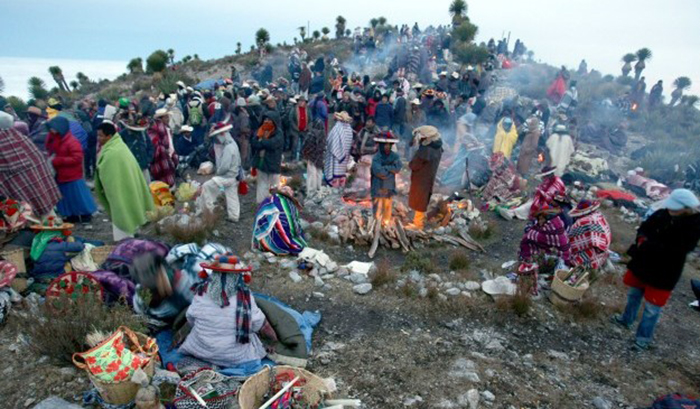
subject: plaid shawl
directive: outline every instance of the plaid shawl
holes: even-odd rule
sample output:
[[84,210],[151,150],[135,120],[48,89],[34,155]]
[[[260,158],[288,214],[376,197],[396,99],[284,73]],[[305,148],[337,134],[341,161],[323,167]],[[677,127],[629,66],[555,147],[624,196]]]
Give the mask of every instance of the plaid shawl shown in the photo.
[[551,203],[553,199],[556,195],[566,196],[566,188],[564,183],[560,177],[556,176],[552,176],[543,181],[537,188],[535,194],[532,206],[530,212],[530,218],[533,218],[536,212],[541,209],[545,205]]
[[160,123],[155,123],[148,132],[155,148],[154,159],[150,167],[150,172],[153,179],[167,183],[170,187],[175,185],[175,172],[177,165],[176,156],[170,153],[171,149],[167,131],[164,124]]
[[60,193],[46,159],[34,144],[25,136],[13,129],[0,130],[0,194],[9,198],[28,202],[38,216],[43,216],[49,213],[61,198]]
[[350,124],[338,121],[327,136],[327,149],[325,153],[325,159],[324,174],[326,182],[330,184],[335,178],[346,178],[349,154],[352,146],[353,136],[353,132]]
[[487,201],[494,199],[504,202],[516,196],[520,191],[520,185],[514,168],[510,160],[505,158],[503,154],[499,152],[492,155],[490,159],[489,164],[492,174],[482,194],[484,200]]
[[571,261],[574,266],[582,265],[594,269],[598,269],[607,261],[608,255],[608,249],[611,242],[611,230],[605,218],[600,212],[597,211],[577,219],[574,224],[570,227],[568,234],[571,247],[572,257]]
[[569,240],[566,233],[565,225],[561,217],[557,215],[549,219],[544,225],[540,226],[536,219],[529,222],[525,229],[525,232],[520,245],[520,256],[521,260],[531,260],[533,256],[543,252],[548,253],[554,252],[567,263],[570,257],[570,247]]

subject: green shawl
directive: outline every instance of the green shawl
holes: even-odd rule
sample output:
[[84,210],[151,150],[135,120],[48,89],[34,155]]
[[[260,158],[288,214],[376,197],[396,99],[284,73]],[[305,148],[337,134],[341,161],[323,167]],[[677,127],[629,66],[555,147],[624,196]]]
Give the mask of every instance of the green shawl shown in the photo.
[[146,222],[146,212],[155,209],[155,204],[140,167],[135,158],[119,134],[115,134],[102,148],[98,157],[95,178],[95,190],[98,198],[115,225],[124,232],[134,234],[138,228]]
[[31,248],[30,255],[32,260],[37,261],[42,255],[49,243],[53,238],[62,236],[62,232],[58,231],[41,231],[34,237]]

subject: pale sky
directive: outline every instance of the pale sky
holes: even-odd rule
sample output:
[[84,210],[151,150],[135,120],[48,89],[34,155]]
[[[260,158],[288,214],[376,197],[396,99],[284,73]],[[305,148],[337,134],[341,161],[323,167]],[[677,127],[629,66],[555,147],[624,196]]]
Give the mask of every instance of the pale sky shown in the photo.
[[[355,0],[348,2],[321,0],[260,0],[253,2],[234,0],[122,0],[111,3],[89,0],[0,0],[0,75],[6,82],[6,95],[17,94],[26,98],[26,79],[39,72],[51,86],[47,68],[54,63],[61,65],[69,80],[80,70],[95,78],[113,78],[125,69],[126,61],[137,56],[144,58],[155,49],[174,48],[178,57],[196,53],[206,59],[232,54],[239,40],[246,50],[253,41],[255,31],[262,26],[270,30],[272,44],[298,37],[297,27],[309,23],[312,31],[327,26],[333,33],[336,16],[340,14],[348,20],[347,27],[365,26],[371,17],[385,16],[391,24],[418,23],[422,27],[449,23],[449,0]],[[606,73],[620,74],[620,56],[646,46],[654,52],[645,74],[649,87],[658,79],[664,79],[666,94],[670,91],[673,79],[681,75],[690,76],[694,83],[693,92],[700,93],[700,25],[696,22],[700,16],[700,0],[468,0],[468,16],[479,26],[478,41],[484,41],[511,31],[511,46],[518,37],[544,62],[576,68],[583,57],[590,67]]]

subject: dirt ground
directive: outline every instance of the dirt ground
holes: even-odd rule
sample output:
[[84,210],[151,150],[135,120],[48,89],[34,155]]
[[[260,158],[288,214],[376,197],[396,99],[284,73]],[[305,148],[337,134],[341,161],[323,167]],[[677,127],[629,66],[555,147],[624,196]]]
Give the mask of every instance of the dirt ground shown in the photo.
[[[468,407],[470,389],[480,392],[480,407],[507,408],[593,408],[593,398],[602,398],[614,407],[633,408],[648,406],[659,395],[673,392],[692,393],[700,390],[700,315],[686,306],[693,298],[688,279],[699,276],[700,260],[693,256],[657,328],[657,349],[640,354],[628,350],[634,334],[609,324],[608,317],[624,305],[626,291],[621,283],[622,265],[617,273],[604,276],[594,283],[587,297],[586,310],[557,308],[544,298],[534,302],[531,309],[523,315],[516,314],[507,301],[496,301],[477,290],[471,298],[461,295],[444,300],[439,297],[421,297],[411,290],[391,282],[362,297],[353,293],[351,283],[339,278],[329,279],[323,298],[312,294],[318,291],[311,277],[295,284],[277,264],[265,264],[254,274],[253,289],[275,296],[299,310],[318,310],[324,316],[313,337],[314,352],[308,369],[322,376],[335,378],[339,396],[361,399],[367,408],[449,408]],[[48,357],[35,355],[24,345],[24,326],[37,324],[32,318],[20,318],[20,305],[0,333],[0,356],[2,377],[0,393],[3,408],[27,408],[53,394],[71,401],[90,387],[86,378],[77,369],[56,367]],[[501,263],[515,259],[524,222],[506,221],[492,214],[484,215],[495,224],[495,233],[485,242],[486,254],[467,252],[470,267],[454,274],[480,281],[483,269],[502,275]],[[254,191],[243,198],[240,223],[221,222],[211,239],[232,247],[239,255],[249,251],[254,211]],[[330,245],[310,238],[310,247],[324,249],[339,265],[355,260],[367,261],[366,248]],[[453,254],[467,250],[432,246],[419,251],[431,260],[437,274],[450,280],[449,261]],[[634,237],[634,226],[620,220],[617,209],[605,209],[614,233],[614,249],[625,249]],[[111,241],[111,225],[102,214],[89,226],[78,226],[75,235]],[[381,249],[374,261],[389,266],[398,273],[405,256],[399,252]]]

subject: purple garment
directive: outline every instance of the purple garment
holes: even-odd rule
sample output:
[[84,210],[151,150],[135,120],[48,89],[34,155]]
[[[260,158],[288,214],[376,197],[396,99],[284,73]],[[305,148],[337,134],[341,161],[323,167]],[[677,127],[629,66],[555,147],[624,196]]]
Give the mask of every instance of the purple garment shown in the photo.
[[112,302],[116,301],[123,296],[127,299],[128,305],[132,305],[135,291],[135,285],[129,278],[122,277],[111,271],[99,270],[91,273],[102,286],[105,290],[108,302]]
[[15,121],[13,125],[13,128],[20,132],[21,134],[25,136],[29,136],[29,129],[28,124],[22,121]]
[[169,247],[162,243],[154,241],[135,239],[126,239],[121,241],[111,253],[101,267],[104,270],[109,270],[114,272],[123,277],[129,277],[128,267],[132,264],[134,258],[143,253],[153,253],[164,258],[169,253]]

